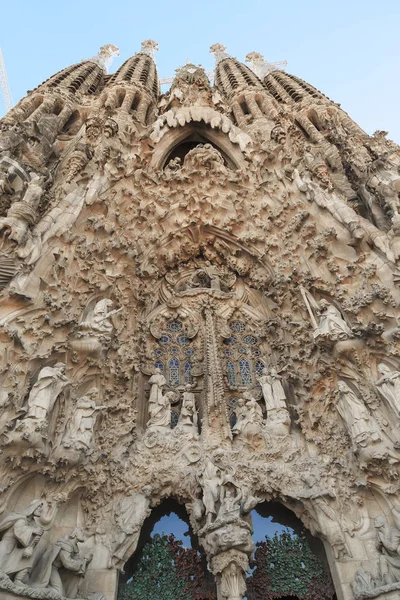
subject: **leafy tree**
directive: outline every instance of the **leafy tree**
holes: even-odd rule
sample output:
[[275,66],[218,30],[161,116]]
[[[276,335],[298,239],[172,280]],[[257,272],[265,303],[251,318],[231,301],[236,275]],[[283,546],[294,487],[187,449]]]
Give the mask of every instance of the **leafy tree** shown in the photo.
[[120,588],[117,600],[216,600],[215,586],[205,574],[204,565],[204,558],[197,550],[190,548],[184,548],[181,541],[175,539],[173,535],[168,536],[156,534],[144,547],[131,581]]
[[184,589],[184,583],[183,579],[179,578],[172,556],[167,544],[168,537],[156,534],[144,547],[132,580],[119,588],[118,600],[191,600],[190,596]]
[[301,600],[329,600],[335,595],[330,576],[321,560],[312,551],[304,534],[292,536],[288,530],[279,534],[275,533],[273,537],[266,536],[266,541],[257,543],[252,568],[252,573],[247,580],[247,600],[270,600],[277,599],[287,596],[296,596]]

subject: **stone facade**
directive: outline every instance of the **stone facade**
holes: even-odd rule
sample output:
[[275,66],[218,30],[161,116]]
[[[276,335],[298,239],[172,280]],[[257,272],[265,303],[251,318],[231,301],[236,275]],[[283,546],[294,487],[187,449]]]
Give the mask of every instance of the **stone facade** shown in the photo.
[[170,91],[161,95],[153,53],[158,45],[149,41],[113,75],[107,75],[106,64],[117,48],[105,45],[97,57],[62,70],[31,92],[0,121],[0,404],[0,535],[0,598],[114,598],[120,570],[136,549],[142,525],[154,506],[172,496],[184,505],[216,579],[220,600],[239,600],[245,595],[245,573],[253,548],[250,511],[259,503],[274,499],[293,511],[311,533],[323,540],[339,600],[400,597],[400,355],[399,350],[400,152],[380,131],[369,137],[341,108],[309,84],[285,72],[272,69],[257,52],[247,56],[254,70],[228,55],[219,43],[211,47],[217,61],[213,88],[202,68],[189,63],[178,69]]

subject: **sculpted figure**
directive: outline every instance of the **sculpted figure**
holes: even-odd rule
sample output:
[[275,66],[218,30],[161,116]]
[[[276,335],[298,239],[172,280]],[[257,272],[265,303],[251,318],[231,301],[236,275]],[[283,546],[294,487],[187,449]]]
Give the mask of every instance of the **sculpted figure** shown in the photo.
[[63,443],[64,447],[68,448],[72,446],[79,450],[89,450],[91,446],[93,437],[94,429],[97,417],[96,413],[107,408],[104,406],[96,406],[95,398],[98,396],[98,389],[95,386],[88,391],[86,395],[78,399],[75,406],[73,414],[69,423],[69,427]]
[[320,335],[328,337],[331,341],[345,340],[353,337],[353,334],[341,315],[338,309],[324,299],[319,302],[319,326],[314,335]]
[[257,379],[261,386],[268,417],[270,411],[283,409],[287,411],[286,402],[286,396],[281,382],[283,378],[277,373],[276,369],[271,367],[272,368],[264,368],[261,376],[257,378]]
[[80,578],[84,576],[88,565],[92,559],[92,555],[81,555],[78,546],[78,542],[85,542],[85,536],[80,528],[76,528],[68,535],[61,538],[43,554],[32,571],[29,583],[29,587],[40,588],[45,588],[55,590],[59,595],[64,597],[75,598],[79,582],[80,581],[70,575],[74,574]]
[[211,459],[207,457],[205,463],[200,482],[203,489],[203,501],[205,509],[207,524],[210,524],[217,513],[217,502],[219,502],[221,486],[224,479],[220,470]]
[[218,521],[227,519],[231,520],[240,518],[241,503],[242,495],[239,489],[235,496],[234,486],[230,485],[224,485],[221,489],[221,503],[220,508],[218,512]]
[[115,518],[118,530],[114,537],[112,554],[109,567],[113,566],[118,568],[122,568],[125,562],[133,553],[136,549],[139,538],[141,528],[144,521],[151,511],[149,507],[152,490],[151,486],[145,486],[141,493],[137,493],[122,499],[119,503],[116,511]]
[[195,396],[191,390],[193,385],[187,384],[183,393],[183,401],[179,419],[178,425],[181,430],[188,435],[193,438],[198,438],[198,416],[195,403]]
[[165,395],[161,394],[157,396],[156,401],[149,401],[149,413],[150,417],[147,423],[147,428],[156,429],[163,431],[169,430],[171,426],[171,402],[173,402],[175,398],[175,392],[169,390]]
[[37,218],[37,211],[43,192],[43,187],[42,178],[38,175],[34,175],[31,180],[21,201],[14,202],[8,211],[6,217],[0,220],[0,230],[4,229],[8,230],[8,237],[19,245],[25,242],[29,227],[33,225]]
[[380,516],[375,519],[374,524],[376,530],[377,540],[377,548],[380,553],[379,562],[379,571],[382,585],[385,585],[400,582],[400,530],[394,527],[389,524],[386,517]]
[[65,375],[66,369],[65,363],[58,363],[53,367],[45,367],[39,372],[39,376],[30,393],[28,400],[28,411],[25,419],[33,419],[39,422],[45,422],[55,403],[62,390],[71,383]]
[[2,538],[0,542],[0,571],[5,573],[10,576],[15,574],[14,583],[21,585],[31,570],[35,559],[34,550],[43,534],[43,530],[38,521],[43,512],[43,502],[39,500],[34,500],[29,505],[27,509],[23,511],[7,514],[0,522],[0,531],[2,534]]
[[237,422],[233,428],[232,432],[238,441],[244,443],[252,450],[259,450],[266,446],[262,434],[261,428],[263,421],[262,409],[256,399],[252,396],[250,392],[245,392],[243,395],[243,399],[238,399],[238,406],[236,414],[237,418]]
[[375,382],[382,395],[387,401],[392,409],[399,418],[400,416],[400,371],[391,371],[389,367],[383,363],[379,363],[377,368],[380,378]]
[[112,307],[113,303],[111,299],[103,299],[96,304],[90,316],[86,320],[81,323],[81,329],[88,330],[96,334],[103,334],[107,336],[110,336],[113,330],[113,325],[109,318],[113,315],[119,313],[123,308],[109,311],[108,309]]
[[156,404],[161,400],[162,396],[163,387],[165,386],[167,382],[160,369],[156,367],[153,374],[149,379],[149,383],[151,386],[149,400],[149,405]]
[[354,446],[381,441],[382,438],[378,427],[362,401],[344,381],[339,381],[338,386],[340,397],[337,407],[338,412],[345,422]]

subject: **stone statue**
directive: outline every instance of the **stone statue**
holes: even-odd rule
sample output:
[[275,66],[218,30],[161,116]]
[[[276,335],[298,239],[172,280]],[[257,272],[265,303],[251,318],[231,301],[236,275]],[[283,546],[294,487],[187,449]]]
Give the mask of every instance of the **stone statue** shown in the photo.
[[220,497],[221,486],[223,481],[223,476],[220,469],[217,467],[211,459],[207,457],[205,463],[200,479],[203,490],[203,501],[205,509],[207,524],[210,524],[217,513],[217,502],[219,501]]
[[261,386],[267,412],[267,417],[269,416],[269,412],[275,410],[287,410],[286,403],[286,396],[281,382],[283,378],[277,373],[276,369],[271,367],[272,368],[264,368],[261,376],[257,378],[257,379]]
[[195,395],[191,390],[193,385],[189,384],[186,384],[183,394],[183,400],[178,425],[179,429],[190,437],[196,439],[198,438],[198,415],[195,402]]
[[322,299],[319,304],[319,326],[313,335],[316,337],[320,335],[328,338],[333,341],[345,340],[354,337],[350,329],[344,320],[337,308],[324,299]]
[[80,327],[81,329],[90,331],[94,334],[102,334],[108,337],[110,337],[113,330],[113,325],[109,318],[114,315],[120,312],[122,308],[114,310],[107,310],[113,306],[112,300],[108,299],[104,299],[98,302],[97,302],[92,312],[86,320],[81,323]]
[[27,236],[29,226],[34,225],[38,216],[37,212],[43,193],[43,186],[42,177],[35,174],[32,178],[21,201],[14,202],[9,209],[6,217],[0,220],[0,230],[4,229],[8,230],[8,237],[18,244],[23,244]]
[[43,529],[38,522],[43,513],[44,502],[40,500],[34,500],[29,505],[27,509],[22,511],[8,514],[0,521],[0,531],[2,534],[2,538],[0,542],[0,571],[5,573],[10,576],[15,574],[14,583],[22,585],[27,576],[31,571],[35,558],[35,549],[43,534]]
[[363,445],[375,442],[381,441],[382,437],[377,425],[370,414],[362,401],[348,385],[343,381],[339,381],[338,386],[340,397],[337,407],[338,412],[346,424],[349,433],[355,448],[359,445]]
[[240,518],[241,504],[242,495],[239,489],[235,496],[235,489],[233,485],[226,484],[221,487],[220,509],[218,513],[217,521],[224,520],[236,520]]
[[63,363],[58,363],[53,367],[44,367],[39,373],[38,378],[29,395],[28,402],[28,411],[25,418],[34,420],[39,423],[47,422],[48,415],[51,411],[58,397],[63,390],[70,382],[65,374],[67,366]]
[[381,376],[376,382],[377,387],[382,395],[387,401],[389,405],[396,415],[400,418],[400,371],[391,371],[389,367],[383,363],[379,363],[377,368],[378,372]]
[[98,389],[93,387],[83,396],[77,400],[72,416],[69,422],[69,426],[65,437],[63,441],[63,447],[68,448],[73,447],[78,450],[90,450],[97,416],[96,413],[107,408],[104,406],[96,406],[95,398],[98,396]]
[[110,559],[110,565],[118,568],[122,568],[125,562],[133,553],[136,549],[142,525],[147,516],[149,516],[151,511],[149,507],[152,490],[151,486],[144,486],[141,493],[137,493],[121,499],[118,505],[115,515],[115,519],[118,529],[114,537],[112,555]]
[[167,382],[161,371],[159,368],[155,368],[153,373],[149,380],[149,383],[151,387],[150,392],[149,401],[149,405],[156,404],[161,400],[162,396],[163,387],[165,386]]
[[377,548],[380,553],[379,562],[379,571],[382,585],[386,585],[398,582],[400,582],[400,530],[392,526],[388,522],[385,516],[380,516],[375,519],[374,524],[376,530],[377,540]]
[[92,559],[92,555],[82,555],[79,550],[78,542],[85,542],[85,536],[80,528],[76,528],[68,535],[61,538],[52,546],[45,551],[33,569],[29,581],[29,587],[51,589],[57,592],[61,596],[75,599],[79,581],[74,575],[80,578],[84,576],[88,565]]
[[163,395],[162,393],[157,395],[154,402],[150,393],[149,408],[149,413],[150,417],[147,423],[148,429],[157,429],[164,432],[170,429],[171,425],[171,404],[175,398],[175,392],[170,391]]
[[232,430],[233,435],[236,436],[236,440],[240,443],[245,444],[252,450],[261,450],[265,445],[262,434],[262,430],[261,428],[263,421],[262,409],[256,399],[252,396],[250,392],[244,392],[243,398],[238,399],[238,405],[236,412],[237,421]]

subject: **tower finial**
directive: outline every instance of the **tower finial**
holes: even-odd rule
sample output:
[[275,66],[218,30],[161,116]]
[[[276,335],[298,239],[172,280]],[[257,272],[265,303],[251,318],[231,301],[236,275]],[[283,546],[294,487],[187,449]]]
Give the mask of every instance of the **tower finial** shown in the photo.
[[97,64],[107,72],[111,64],[114,57],[119,55],[119,48],[112,44],[107,44],[102,46],[96,56],[89,59],[91,62],[95,62]]
[[216,43],[210,47],[210,53],[214,54],[215,56],[216,64],[217,64],[222,60],[229,57],[229,54],[226,53],[226,47],[220,43]]
[[275,70],[281,70],[287,65],[287,61],[283,61],[272,63],[266,61],[261,53],[255,52],[251,52],[246,55],[245,61],[251,65],[252,69],[258,77],[263,78],[269,73]]
[[158,50],[158,43],[150,39],[146,40],[141,43],[141,52],[145,54],[146,54],[152,58],[154,58],[154,52]]

